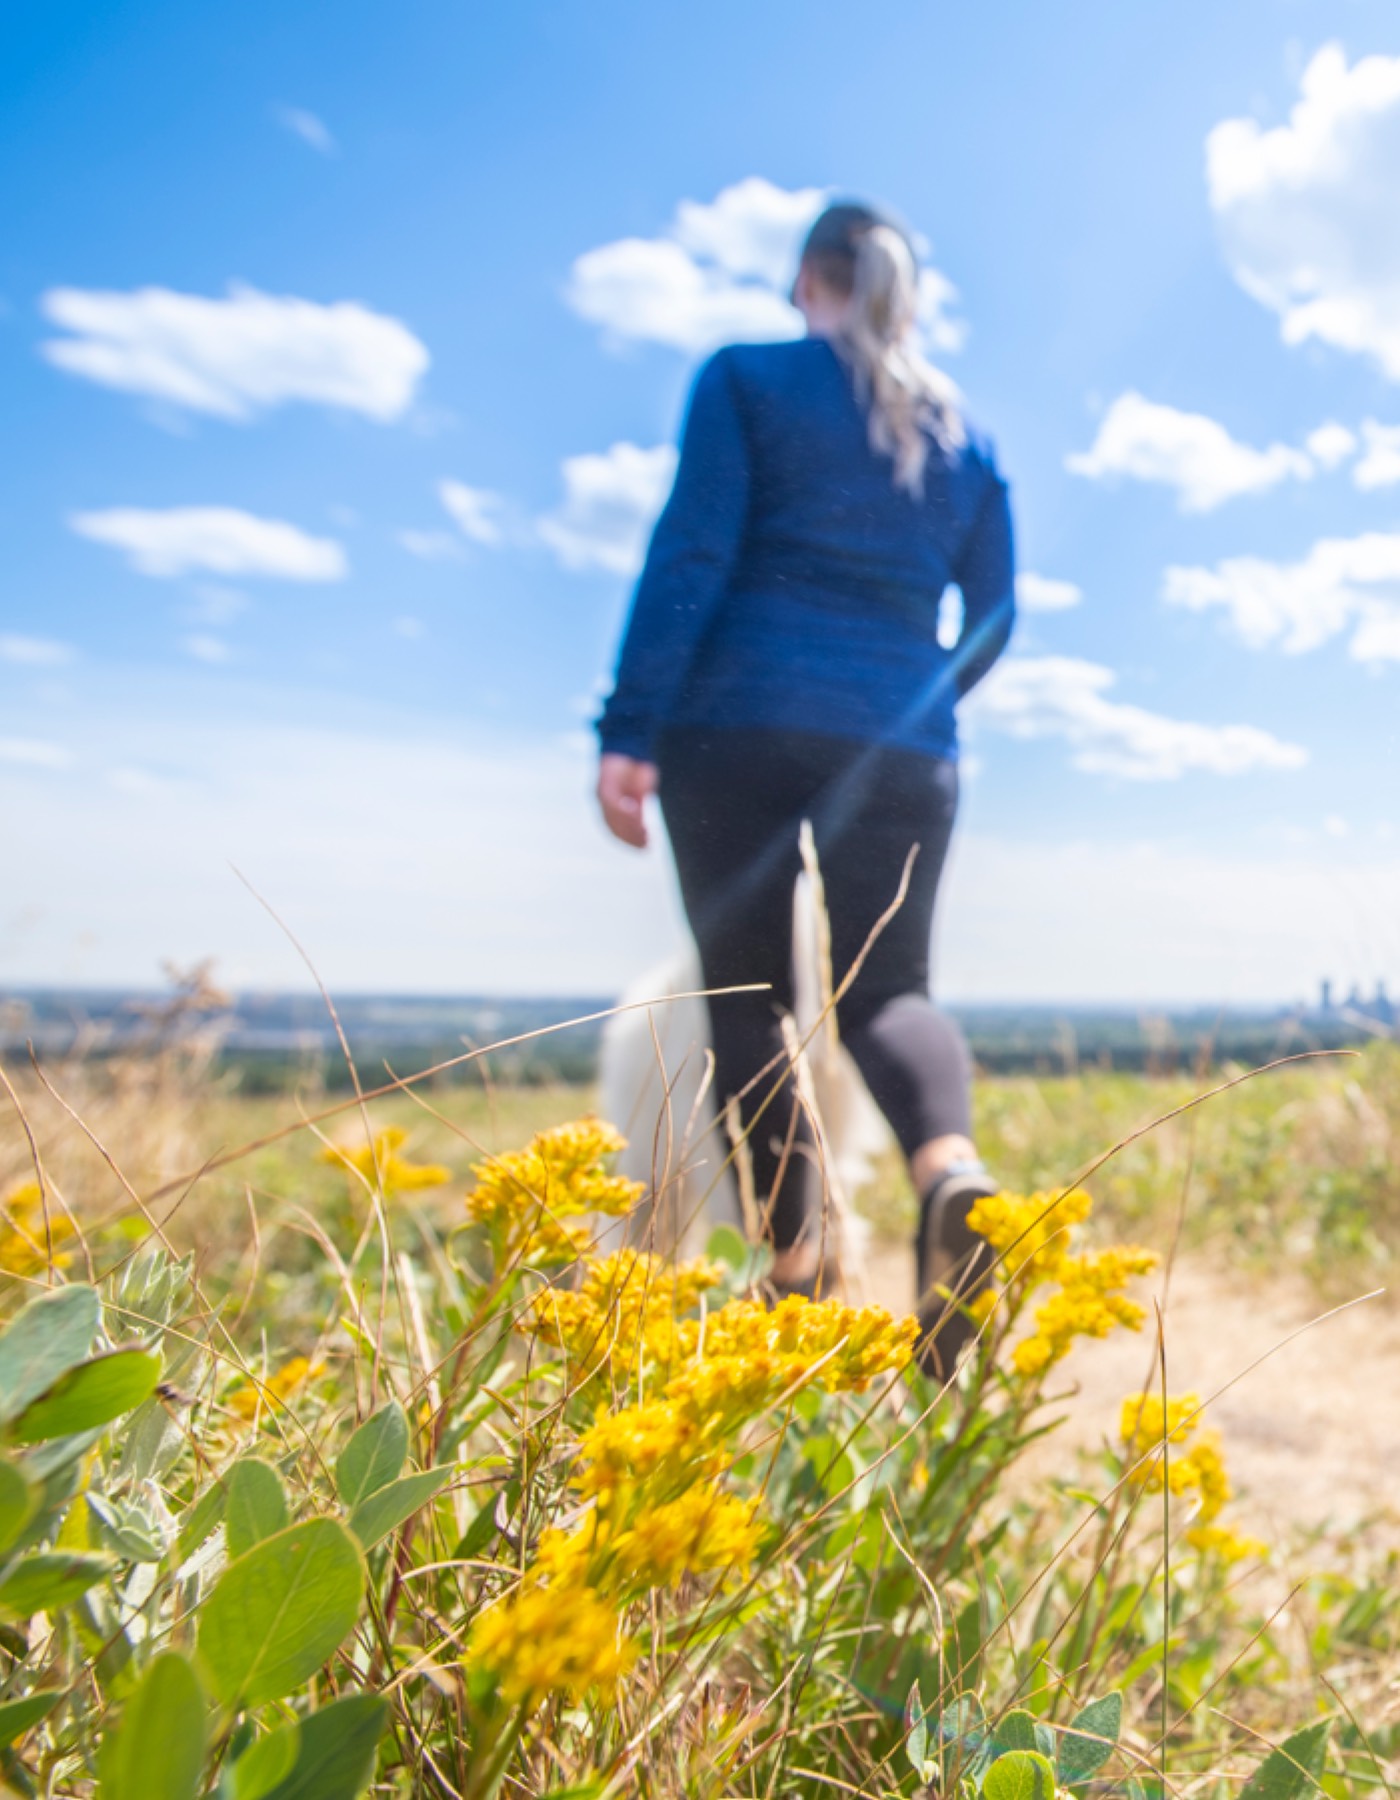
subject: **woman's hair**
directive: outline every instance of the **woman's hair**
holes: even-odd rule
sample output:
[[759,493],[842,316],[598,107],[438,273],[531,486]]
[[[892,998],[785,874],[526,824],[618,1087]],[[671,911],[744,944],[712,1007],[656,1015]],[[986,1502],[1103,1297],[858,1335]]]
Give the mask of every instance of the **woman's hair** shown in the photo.
[[923,358],[912,341],[918,302],[918,269],[906,236],[867,207],[849,204],[830,206],[813,227],[802,256],[802,265],[831,291],[850,300],[849,316],[832,343],[851,369],[858,399],[867,408],[871,448],[893,458],[895,485],[914,495],[921,494],[930,436],[946,451],[956,450],[965,440],[957,389],[949,378]]

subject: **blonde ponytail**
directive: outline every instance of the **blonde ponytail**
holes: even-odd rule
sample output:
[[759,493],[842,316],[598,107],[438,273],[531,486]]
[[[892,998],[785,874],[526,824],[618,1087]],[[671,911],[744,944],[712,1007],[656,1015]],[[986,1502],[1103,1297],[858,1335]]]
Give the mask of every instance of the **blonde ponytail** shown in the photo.
[[954,383],[922,357],[912,343],[918,303],[917,269],[910,249],[902,234],[887,225],[876,223],[856,237],[849,315],[832,343],[851,368],[858,398],[868,408],[870,445],[878,453],[893,457],[895,485],[916,497],[922,493],[930,436],[946,451],[957,449],[966,439]]

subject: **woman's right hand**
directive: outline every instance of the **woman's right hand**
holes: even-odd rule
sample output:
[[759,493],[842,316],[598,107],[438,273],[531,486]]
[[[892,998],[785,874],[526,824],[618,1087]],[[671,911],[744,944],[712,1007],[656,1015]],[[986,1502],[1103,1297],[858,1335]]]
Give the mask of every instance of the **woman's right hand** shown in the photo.
[[597,795],[608,829],[622,842],[639,849],[645,848],[649,842],[645,814],[645,800],[656,792],[659,784],[659,772],[655,764],[615,753],[604,753],[600,759],[597,787]]

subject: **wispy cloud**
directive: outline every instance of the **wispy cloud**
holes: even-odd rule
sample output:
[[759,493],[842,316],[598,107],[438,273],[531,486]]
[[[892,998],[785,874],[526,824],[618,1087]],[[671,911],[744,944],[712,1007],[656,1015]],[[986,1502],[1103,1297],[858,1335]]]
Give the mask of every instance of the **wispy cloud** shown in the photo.
[[1400,533],[1371,533],[1349,538],[1321,538],[1302,560],[1286,564],[1254,556],[1229,557],[1211,566],[1172,566],[1165,572],[1163,594],[1168,603],[1196,611],[1222,611],[1242,640],[1254,649],[1274,645],[1290,655],[1311,651],[1350,630],[1350,655],[1362,662],[1400,661]]
[[201,571],[224,576],[269,577],[308,583],[343,579],[349,568],[343,547],[335,540],[315,537],[284,521],[260,517],[230,507],[183,507],[167,509],[115,508],[72,515],[68,523],[77,534],[122,551],[133,568],[146,575],[168,578]]
[[66,664],[73,660],[76,653],[71,645],[57,640],[4,632],[0,637],[0,662],[33,667],[51,667]]
[[641,565],[649,531],[666,498],[676,470],[677,452],[668,444],[647,449],[621,441],[605,452],[573,456],[562,464],[565,497],[557,511],[538,520],[537,533],[564,566],[572,570],[600,569],[619,576],[634,575]]
[[1073,766],[1085,772],[1138,780],[1173,780],[1194,771],[1231,776],[1261,770],[1293,770],[1307,762],[1307,751],[1255,727],[1239,724],[1211,725],[1175,719],[1108,698],[1117,678],[1111,669],[1072,657],[1012,657],[1002,661],[972,699],[973,718],[1019,739],[1062,738],[1070,747]]
[[1305,452],[1279,443],[1260,450],[1236,441],[1222,425],[1208,416],[1158,404],[1132,391],[1119,395],[1104,415],[1091,450],[1066,457],[1068,470],[1097,481],[1121,477],[1173,488],[1183,512],[1204,512],[1240,495],[1263,493],[1285,479],[1309,479],[1316,471],[1312,460]]
[[1046,577],[1031,571],[1021,571],[1016,578],[1016,598],[1018,607],[1027,612],[1055,612],[1070,609],[1080,604],[1083,598],[1082,590],[1070,581]]
[[[723,189],[712,202],[681,201],[669,225],[658,236],[624,238],[583,253],[573,264],[565,293],[576,314],[597,325],[612,339],[654,342],[691,354],[706,352],[725,342],[782,340],[799,335],[802,321],[786,299],[803,236],[828,197],[827,189],[786,190],[756,175]],[[957,291],[941,272],[930,268],[921,272],[920,327],[928,344],[942,352],[958,349],[966,329],[950,315]]]
[[461,533],[470,540],[486,546],[499,546],[504,538],[506,504],[502,496],[489,490],[471,487],[460,481],[448,478],[439,482],[437,491],[440,501]]
[[275,115],[279,123],[287,130],[323,156],[332,156],[336,154],[338,146],[332,133],[322,119],[312,111],[294,106],[283,105],[276,108]]
[[44,316],[74,335],[45,341],[41,351],[57,368],[105,386],[229,420],[246,420],[295,400],[349,410],[385,424],[405,414],[431,359],[425,346],[403,322],[350,301],[326,304],[292,296],[276,297],[246,286],[232,286],[225,298],[211,298],[152,287],[126,292],[58,288],[43,295]]
[[1372,358],[1392,380],[1400,380],[1400,235],[1395,228],[1395,192],[1400,160],[1400,56],[1370,55],[1349,66],[1344,49],[1333,42],[1317,52],[1302,75],[1300,95],[1286,124],[1267,130],[1252,118],[1229,118],[1210,131],[1206,145],[1208,191],[1227,259],[1240,286],[1279,316],[1283,341],[1295,345],[1311,339]]
[[0,763],[17,767],[57,771],[70,767],[75,759],[71,751],[62,746],[46,740],[20,737],[0,737]]

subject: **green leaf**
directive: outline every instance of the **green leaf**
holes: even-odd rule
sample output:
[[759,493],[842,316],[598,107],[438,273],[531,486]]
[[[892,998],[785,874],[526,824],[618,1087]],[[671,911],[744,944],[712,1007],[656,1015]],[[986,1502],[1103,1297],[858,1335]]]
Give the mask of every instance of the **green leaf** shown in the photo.
[[1040,1752],[1040,1747],[1036,1727],[1036,1722],[1030,1713],[1021,1708],[1007,1713],[995,1726],[995,1739],[998,1750]]
[[49,1552],[29,1555],[0,1583],[0,1617],[26,1621],[36,1613],[58,1610],[77,1598],[119,1565],[114,1557],[99,1554]]
[[301,1722],[294,1719],[291,1723],[256,1739],[234,1764],[231,1772],[229,1800],[262,1800],[293,1770],[300,1745]]
[[23,1307],[0,1338],[0,1424],[12,1419],[54,1384],[66,1371],[86,1358],[99,1324],[100,1306],[95,1290],[83,1284],[71,1284],[39,1296]]
[[1046,1758],[1034,1752],[1014,1751],[998,1758],[987,1771],[982,1788],[983,1800],[1055,1800],[1056,1786],[1054,1769]]
[[330,1518],[318,1518],[292,1527],[266,1539],[229,1564],[201,1609],[197,1649],[219,1699],[227,1705],[255,1706],[288,1694],[322,1666],[354,1626],[363,1592],[364,1568],[359,1546],[345,1527]]
[[1122,1693],[1115,1692],[1089,1703],[1076,1716],[1070,1729],[1061,1737],[1057,1759],[1057,1777],[1062,1785],[1071,1786],[1085,1781],[1095,1774],[1111,1756],[1121,1729],[1123,1706]]
[[386,1486],[400,1474],[408,1453],[409,1428],[402,1405],[392,1400],[377,1411],[352,1435],[336,1465],[336,1485],[342,1504],[351,1511],[371,1494]]
[[408,1475],[373,1493],[350,1513],[349,1527],[367,1551],[412,1516],[457,1473],[455,1466],[448,1465]]
[[182,1562],[190,1557],[205,1541],[224,1517],[227,1500],[227,1486],[225,1480],[216,1480],[182,1514],[177,1547],[177,1553]]
[[734,1226],[722,1223],[714,1228],[706,1242],[705,1253],[710,1260],[722,1262],[737,1273],[746,1267],[750,1258],[750,1247],[745,1239]]
[[1240,1792],[1239,1800],[1299,1800],[1318,1791],[1325,1764],[1332,1720],[1321,1720],[1294,1733],[1267,1756]]
[[388,1703],[382,1696],[362,1693],[349,1695],[314,1712],[302,1720],[297,1760],[289,1775],[265,1795],[264,1800],[356,1800],[373,1778],[377,1746],[388,1716]]
[[200,1784],[206,1741],[206,1709],[203,1693],[191,1664],[176,1651],[165,1651],[152,1661],[125,1707],[117,1732],[104,1741],[99,1759],[101,1800],[193,1800]]
[[0,1750],[6,1749],[46,1716],[65,1695],[66,1689],[38,1690],[25,1697],[0,1703]]
[[0,1555],[4,1555],[17,1540],[39,1504],[39,1493],[19,1468],[9,1461],[0,1461]]
[[285,1492],[277,1473],[266,1463],[252,1456],[236,1461],[227,1477],[227,1498],[225,1512],[226,1539],[230,1558],[237,1558],[263,1540],[287,1528],[290,1518]]
[[905,1710],[906,1736],[906,1755],[917,1776],[922,1780],[927,1756],[928,1731],[919,1686],[917,1679],[910,1691]]
[[24,1409],[11,1426],[12,1436],[22,1444],[69,1436],[107,1424],[137,1406],[149,1396],[160,1376],[161,1360],[158,1351],[130,1348],[110,1351],[70,1369]]

